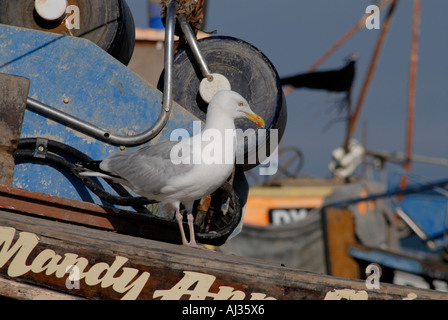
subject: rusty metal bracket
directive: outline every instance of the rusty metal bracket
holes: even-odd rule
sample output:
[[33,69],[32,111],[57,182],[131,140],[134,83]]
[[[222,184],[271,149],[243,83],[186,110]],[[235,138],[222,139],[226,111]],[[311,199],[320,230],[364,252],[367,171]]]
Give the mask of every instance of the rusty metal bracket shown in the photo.
[[37,138],[36,140],[36,144],[34,153],[34,157],[39,158],[45,159],[46,157],[47,152],[48,148],[48,139],[42,138]]

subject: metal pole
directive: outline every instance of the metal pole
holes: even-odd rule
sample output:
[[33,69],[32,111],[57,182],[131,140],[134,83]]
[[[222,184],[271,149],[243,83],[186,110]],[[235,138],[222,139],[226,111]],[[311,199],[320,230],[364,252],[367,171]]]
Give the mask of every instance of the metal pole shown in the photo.
[[213,77],[200,50],[197,42],[196,37],[189,24],[186,18],[185,14],[178,14],[178,20],[184,34],[188,42],[190,49],[191,49],[197,63],[204,78],[206,78],[210,81],[213,81]]
[[123,146],[134,146],[142,144],[152,139],[163,129],[167,122],[170,114],[172,103],[172,71],[174,56],[174,29],[176,12],[177,8],[176,1],[171,1],[168,5],[166,18],[165,41],[165,54],[164,58],[165,72],[162,110],[158,118],[151,128],[144,132],[133,136],[123,136],[115,135],[105,130],[73,116],[63,111],[58,110],[34,99],[28,97],[27,102],[27,109],[34,112],[41,114],[56,121],[66,125],[87,135],[114,145]]
[[[406,137],[406,156],[404,164],[404,170],[409,173],[411,170],[412,146],[414,122],[416,81],[417,70],[418,54],[419,33],[420,17],[420,0],[414,0],[414,7],[412,31],[412,40],[410,58],[410,74],[409,79],[408,102],[407,132]],[[401,180],[400,188],[405,188],[408,181],[408,177],[404,175]]]
[[384,159],[387,161],[394,162],[398,164],[403,165],[408,158],[409,161],[425,163],[435,165],[448,166],[448,159],[432,157],[421,155],[416,155],[414,154],[409,156],[404,153],[400,152],[395,152],[379,151],[367,150],[365,154],[374,157],[379,157]]
[[411,52],[410,59],[410,77],[409,81],[408,104],[408,113],[406,150],[406,154],[405,171],[409,172],[411,168],[412,147],[412,143],[414,122],[415,104],[416,96],[416,78],[417,74],[418,54],[419,35],[420,15],[420,0],[414,0],[414,10]]
[[[364,26],[367,19],[370,15],[369,13],[363,16],[360,20],[335,43],[317,60],[308,68],[306,72],[311,73],[330,56],[341,46],[354,34]],[[291,93],[294,88],[292,85],[288,85],[284,90],[285,97]],[[380,9],[389,2],[392,0],[383,0],[378,6],[379,10]]]
[[362,197],[351,199],[339,201],[332,203],[325,204],[321,207],[324,209],[331,207],[339,207],[351,205],[361,202],[375,200],[388,197],[399,196],[403,196],[407,194],[411,194],[423,192],[437,188],[448,188],[448,179],[444,179],[446,180],[441,180],[425,184],[408,187],[404,189],[399,188],[389,191],[364,197]]
[[[171,1],[167,6],[166,20],[165,35],[165,39],[164,66],[165,70],[163,98],[163,105],[166,113],[170,112],[172,101],[172,73],[174,57],[174,41],[175,23],[177,7],[177,1]],[[168,117],[170,114],[164,114]]]
[[354,132],[355,127],[359,114],[367,93],[369,85],[375,69],[378,58],[384,42],[385,37],[389,28],[391,19],[393,15],[394,10],[396,6],[396,0],[391,3],[386,19],[381,31],[368,71],[361,91],[360,96],[358,101],[354,112],[350,119],[348,127],[347,135],[345,143],[345,146],[347,146]]

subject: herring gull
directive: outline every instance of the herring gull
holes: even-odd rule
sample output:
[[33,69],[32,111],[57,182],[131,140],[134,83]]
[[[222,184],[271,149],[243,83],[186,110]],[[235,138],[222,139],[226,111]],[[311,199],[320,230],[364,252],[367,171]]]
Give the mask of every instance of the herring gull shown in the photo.
[[[183,245],[198,248],[204,248],[195,241],[192,210],[194,202],[210,194],[219,188],[231,174],[234,166],[236,145],[235,138],[235,120],[241,118],[247,118],[260,127],[264,126],[264,120],[252,111],[247,101],[239,94],[230,90],[222,90],[215,94],[208,106],[205,125],[201,132],[197,135],[177,141],[167,141],[144,147],[134,152],[126,153],[114,153],[103,160],[77,164],[82,176],[95,176],[114,180],[129,187],[136,193],[149,199],[172,205],[175,210]],[[190,234],[190,241],[187,241],[182,222],[183,216],[180,210],[181,202],[185,208]],[[231,141],[216,141],[216,137],[228,137],[229,129],[233,133]],[[198,150],[201,154],[200,161],[193,161],[197,155]],[[217,154],[223,162],[214,158]]]

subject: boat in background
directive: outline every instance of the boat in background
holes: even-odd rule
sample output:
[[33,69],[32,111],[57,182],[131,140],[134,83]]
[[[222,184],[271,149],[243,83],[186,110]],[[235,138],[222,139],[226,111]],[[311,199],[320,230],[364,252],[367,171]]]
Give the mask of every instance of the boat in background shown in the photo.
[[[225,245],[219,248],[223,252],[269,260],[286,266],[338,276],[366,280],[366,284],[377,285],[383,282],[448,292],[448,258],[447,254],[448,208],[448,178],[433,181],[414,175],[411,166],[413,162],[423,162],[446,166],[448,160],[414,155],[412,151],[415,100],[419,37],[420,0],[415,0],[414,5],[409,83],[406,152],[402,153],[365,150],[365,145],[353,141],[352,137],[358,116],[364,100],[396,6],[396,1],[380,1],[379,6],[389,6],[355,109],[351,110],[351,84],[344,87],[347,117],[347,134],[341,147],[334,149],[329,167],[334,179],[302,179],[299,175],[276,178],[275,183],[259,184],[251,187],[244,217],[244,227],[239,236],[229,240]],[[370,13],[366,15],[304,73],[284,79],[285,96],[295,88],[299,87],[334,91],[334,86],[328,85],[328,80],[347,79],[347,68],[325,72],[315,72],[317,67],[356,32],[362,28]],[[399,164],[401,168],[395,172],[385,169],[385,163]],[[361,174],[357,170],[361,163],[363,167]],[[377,172],[380,179],[372,179]],[[323,85],[316,85],[316,81]]]

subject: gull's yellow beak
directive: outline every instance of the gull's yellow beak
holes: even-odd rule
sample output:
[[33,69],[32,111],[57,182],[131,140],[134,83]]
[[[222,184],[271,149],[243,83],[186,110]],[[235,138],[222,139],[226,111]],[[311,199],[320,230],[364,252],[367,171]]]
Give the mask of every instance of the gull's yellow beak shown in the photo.
[[258,115],[254,113],[252,113],[244,112],[249,120],[253,121],[258,127],[263,127],[265,126],[265,122],[264,122],[263,118],[262,118]]

